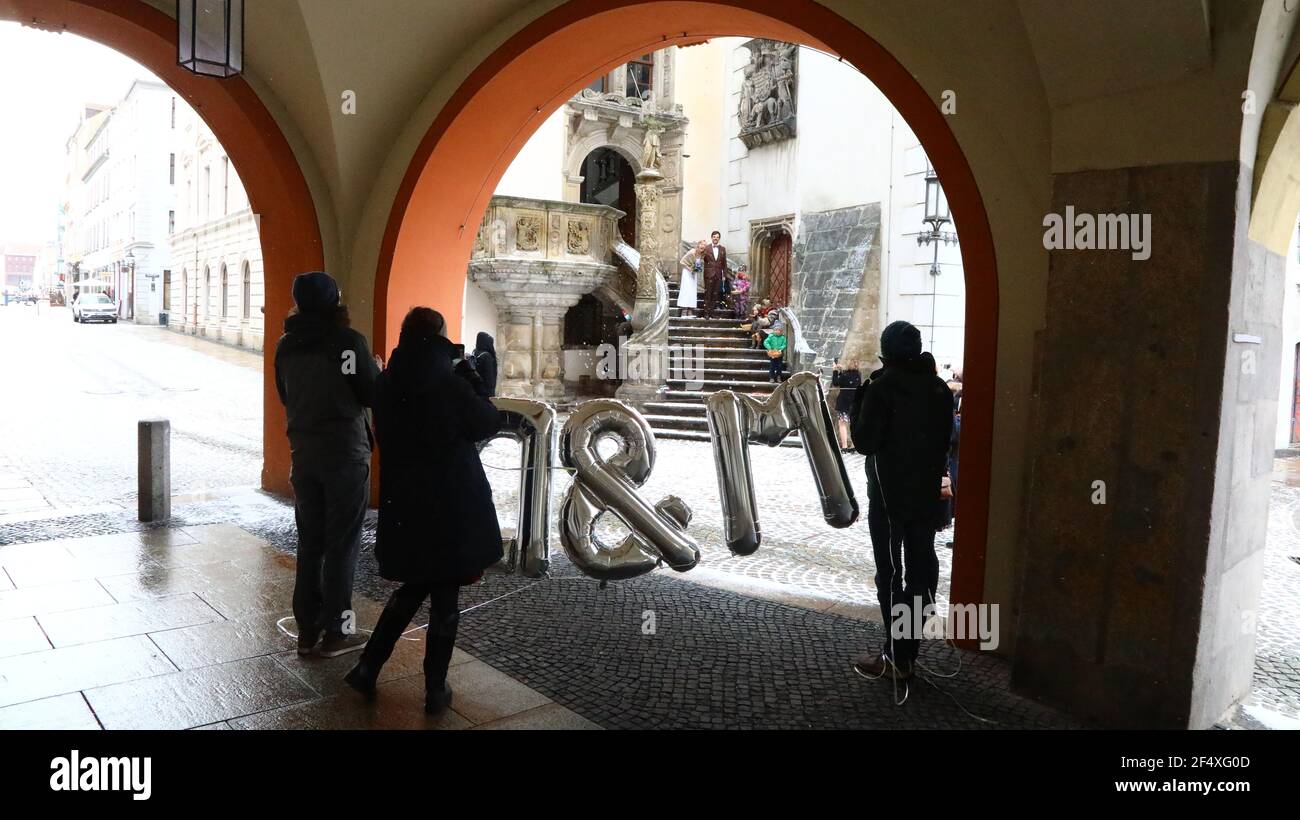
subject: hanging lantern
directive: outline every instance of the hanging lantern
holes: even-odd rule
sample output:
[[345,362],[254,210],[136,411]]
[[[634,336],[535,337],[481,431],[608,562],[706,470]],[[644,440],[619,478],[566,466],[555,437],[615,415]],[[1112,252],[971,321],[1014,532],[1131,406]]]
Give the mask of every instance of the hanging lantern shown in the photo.
[[195,74],[218,77],[230,77],[242,73],[244,17],[244,0],[177,0],[178,42],[178,63]]

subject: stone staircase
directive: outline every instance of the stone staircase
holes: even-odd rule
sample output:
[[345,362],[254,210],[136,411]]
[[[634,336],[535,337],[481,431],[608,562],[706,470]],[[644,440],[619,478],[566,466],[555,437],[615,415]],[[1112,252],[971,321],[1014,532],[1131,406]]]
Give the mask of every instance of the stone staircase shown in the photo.
[[[668,390],[656,400],[645,404],[641,410],[657,438],[709,441],[705,402],[713,393],[727,389],[764,398],[778,386],[768,381],[768,360],[764,350],[751,350],[747,332],[741,329],[742,320],[730,318],[684,318],[676,305],[678,285],[669,282],[670,305],[669,346],[691,349],[691,357],[685,363],[675,356],[670,363]],[[802,446],[796,432],[786,439],[783,445]],[[702,346],[703,359],[697,362],[692,356],[696,345]]]

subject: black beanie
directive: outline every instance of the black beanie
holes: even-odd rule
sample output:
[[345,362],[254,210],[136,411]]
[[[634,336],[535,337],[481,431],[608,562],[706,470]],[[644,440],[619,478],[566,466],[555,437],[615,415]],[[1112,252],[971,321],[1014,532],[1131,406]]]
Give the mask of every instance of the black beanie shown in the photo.
[[922,341],[920,332],[915,326],[908,322],[899,320],[892,323],[886,327],[881,336],[881,359],[887,363],[893,363],[900,364],[909,362],[920,356],[922,352]]
[[299,311],[303,313],[319,312],[335,308],[340,302],[340,291],[336,281],[327,273],[318,271],[299,274],[292,283],[292,296]]

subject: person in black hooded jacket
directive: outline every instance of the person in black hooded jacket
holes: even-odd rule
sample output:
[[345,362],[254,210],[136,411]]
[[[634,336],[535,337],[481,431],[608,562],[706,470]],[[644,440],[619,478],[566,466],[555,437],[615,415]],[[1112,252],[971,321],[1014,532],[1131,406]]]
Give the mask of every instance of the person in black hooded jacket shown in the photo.
[[[889,674],[894,680],[907,680],[919,650],[920,635],[914,635],[913,607],[934,606],[939,567],[934,545],[936,528],[942,516],[941,483],[946,470],[953,415],[951,391],[935,373],[932,360],[923,359],[920,331],[909,323],[901,321],[890,324],[881,335],[881,368],[870,375],[868,383],[859,389],[850,429],[856,450],[866,456],[869,504],[868,523],[876,567],[876,585],[884,624],[890,624],[882,651],[861,656],[853,666],[863,676],[874,679]],[[896,639],[896,627],[905,636]]]
[[298,545],[293,609],[298,631],[298,653],[331,657],[361,648],[363,640],[352,627],[351,597],[369,491],[371,443],[365,408],[373,405],[378,367],[363,336],[349,327],[347,308],[341,304],[338,284],[324,271],[298,275],[291,286],[296,309],[284,322],[285,333],[277,343],[274,359],[276,387],[287,414],[287,433],[290,443]]
[[427,713],[436,714],[450,703],[451,691],[445,680],[457,635],[459,586],[475,582],[485,569],[504,556],[492,494],[475,445],[498,431],[501,417],[480,377],[465,360],[453,367],[453,345],[445,336],[445,321],[439,313],[427,307],[413,308],[403,320],[398,346],[378,382],[375,415],[380,457],[380,503],[375,552],[382,577],[403,583],[391,596],[356,667],[345,676],[348,684],[369,697],[374,695],[377,678],[403,632],[427,597],[431,604],[424,665]]
[[497,355],[494,346],[494,338],[486,332],[478,332],[476,338],[476,344],[473,356],[475,369],[481,377],[490,396],[496,395],[498,366]]

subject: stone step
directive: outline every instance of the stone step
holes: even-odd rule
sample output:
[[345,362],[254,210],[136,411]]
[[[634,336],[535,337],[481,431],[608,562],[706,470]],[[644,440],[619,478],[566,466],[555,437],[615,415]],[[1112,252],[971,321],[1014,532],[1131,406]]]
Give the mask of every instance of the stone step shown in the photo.
[[[707,429],[701,430],[690,428],[666,427],[656,427],[652,424],[652,429],[657,439],[678,440],[705,443],[711,442],[711,437]],[[798,432],[794,432],[782,441],[780,447],[802,447],[802,442]]]
[[751,367],[756,366],[757,362],[765,364],[768,360],[765,350],[743,347],[706,347],[699,348],[704,366],[709,367],[716,363],[731,362],[749,362]]
[[[704,404],[713,396],[722,391],[718,390],[699,391],[670,389],[661,394],[660,401],[687,404]],[[732,391],[742,393],[762,399],[769,395],[771,391],[757,390]],[[775,388],[776,384],[768,384],[767,387]]]
[[[702,403],[693,404],[684,402],[665,401],[667,402],[645,402],[644,407],[644,413],[655,416],[676,416],[705,418],[707,413],[707,407]],[[670,392],[666,397],[671,396]]]
[[743,330],[738,327],[714,327],[682,326],[669,323],[669,338],[721,338],[747,340],[750,336],[750,332]]
[[775,387],[775,383],[764,381],[752,381],[705,379],[697,381],[688,381],[684,379],[669,378],[667,382],[671,391],[675,389],[707,392],[725,389],[741,392],[769,392]]
[[674,335],[670,332],[668,339],[669,344],[690,345],[703,345],[707,348],[711,347],[720,348],[733,348],[746,349],[750,343],[748,337],[743,334],[732,336],[717,336],[713,335],[703,336],[688,336]]
[[766,380],[768,373],[767,369],[749,368],[725,369],[707,365],[703,369],[693,371],[689,368],[682,368],[672,367],[669,371],[669,378],[680,379],[697,378],[706,380],[721,381],[761,381]]
[[680,327],[684,328],[691,327],[713,327],[740,330],[741,320],[730,318],[679,317],[669,319],[669,328]]

